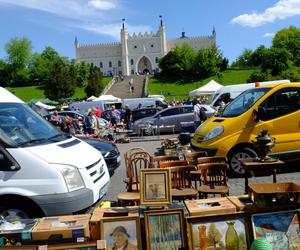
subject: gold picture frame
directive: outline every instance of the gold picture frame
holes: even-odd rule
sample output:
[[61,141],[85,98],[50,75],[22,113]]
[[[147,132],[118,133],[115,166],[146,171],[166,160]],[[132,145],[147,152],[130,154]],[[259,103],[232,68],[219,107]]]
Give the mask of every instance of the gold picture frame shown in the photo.
[[140,176],[140,182],[141,186],[140,191],[140,204],[148,206],[160,206],[167,205],[172,203],[171,184],[171,176],[169,168],[149,168],[147,169],[141,169]]
[[130,216],[122,218],[103,218],[101,221],[101,227],[100,231],[101,239],[105,240],[107,249],[116,249],[124,247],[127,249],[141,250],[142,248],[141,238],[140,221],[139,216]]
[[146,240],[147,246],[147,250],[154,249],[187,249],[186,238],[186,228],[185,224],[184,211],[181,207],[177,209],[159,210],[149,210],[144,212],[145,226]]
[[206,249],[218,249],[222,250],[231,249],[236,249],[245,250],[250,249],[250,244],[253,240],[253,234],[251,226],[251,220],[247,213],[235,213],[231,214],[219,215],[196,217],[187,217],[187,231],[189,249],[193,250]]

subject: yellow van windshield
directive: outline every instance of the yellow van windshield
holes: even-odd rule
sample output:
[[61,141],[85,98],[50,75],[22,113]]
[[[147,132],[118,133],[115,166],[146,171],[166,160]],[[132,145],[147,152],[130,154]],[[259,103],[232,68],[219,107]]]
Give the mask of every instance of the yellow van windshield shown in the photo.
[[226,117],[234,117],[238,116],[242,114],[251,108],[262,96],[268,92],[271,88],[254,88],[243,92],[236,98],[224,108],[224,110],[217,116]]

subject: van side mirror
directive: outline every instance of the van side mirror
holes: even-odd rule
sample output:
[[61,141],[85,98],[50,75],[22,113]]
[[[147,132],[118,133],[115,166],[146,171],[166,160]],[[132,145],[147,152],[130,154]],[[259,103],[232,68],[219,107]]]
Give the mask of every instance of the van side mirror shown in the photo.
[[20,166],[17,164],[15,164],[8,159],[7,158],[4,154],[0,152],[0,171],[16,171],[20,170]]
[[259,106],[257,110],[255,108],[253,112],[255,116],[255,122],[258,122],[262,120],[266,120],[266,111],[264,107]]

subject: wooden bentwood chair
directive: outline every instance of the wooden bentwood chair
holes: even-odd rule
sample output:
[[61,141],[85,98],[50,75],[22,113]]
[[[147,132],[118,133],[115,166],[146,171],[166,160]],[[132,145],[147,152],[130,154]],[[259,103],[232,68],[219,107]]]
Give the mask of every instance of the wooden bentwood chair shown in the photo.
[[170,167],[171,174],[172,190],[172,199],[174,200],[178,200],[193,199],[197,198],[198,192],[196,188],[195,190],[192,186],[190,175],[190,171],[195,170],[195,166],[190,166],[186,165],[188,166],[178,166]]
[[209,194],[216,195],[226,196],[229,195],[229,188],[227,182],[227,174],[228,164],[224,163],[205,163],[201,164],[198,164],[197,167],[198,171],[201,171],[201,186],[197,188],[199,195],[200,199],[202,197],[207,198]]
[[173,156],[169,155],[171,156],[152,156],[151,161],[151,163],[152,167],[156,168],[160,168],[159,167],[160,162],[166,162],[170,161],[179,160],[179,156]]

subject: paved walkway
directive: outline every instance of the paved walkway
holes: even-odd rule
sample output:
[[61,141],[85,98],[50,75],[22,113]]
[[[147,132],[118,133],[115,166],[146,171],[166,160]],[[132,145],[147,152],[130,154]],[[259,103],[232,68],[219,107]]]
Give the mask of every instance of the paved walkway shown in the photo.
[[[146,76],[139,76],[135,75],[133,76],[126,76],[122,82],[119,78],[112,86],[108,91],[106,94],[112,95],[122,99],[127,98],[136,98],[143,97],[143,92]],[[133,80],[134,91],[132,92],[129,91],[129,84],[131,77]]]

